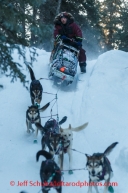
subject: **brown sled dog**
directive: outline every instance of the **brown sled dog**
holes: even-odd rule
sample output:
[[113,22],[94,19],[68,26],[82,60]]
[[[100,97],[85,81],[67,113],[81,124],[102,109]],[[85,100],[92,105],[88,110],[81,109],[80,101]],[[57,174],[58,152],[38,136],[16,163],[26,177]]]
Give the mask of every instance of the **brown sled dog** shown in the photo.
[[[37,122],[38,123],[41,123],[40,112],[42,112],[46,110],[50,104],[51,103],[47,103],[46,105],[39,109],[37,106],[33,105],[29,107],[28,108],[26,112],[26,121],[27,129],[27,133],[30,133],[30,131],[34,132],[34,129],[32,128],[32,124],[35,124],[35,127]],[[36,137],[37,139],[38,132],[38,128],[36,127]]]

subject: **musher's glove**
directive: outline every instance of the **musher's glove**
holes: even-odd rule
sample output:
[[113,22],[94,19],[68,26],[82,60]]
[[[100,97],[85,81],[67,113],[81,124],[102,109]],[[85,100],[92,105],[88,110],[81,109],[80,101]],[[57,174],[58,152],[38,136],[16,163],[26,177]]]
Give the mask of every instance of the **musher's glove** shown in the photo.
[[60,38],[64,40],[66,40],[68,38],[64,35],[63,34]]
[[78,42],[76,43],[78,47],[81,47],[82,45],[82,43],[80,42]]

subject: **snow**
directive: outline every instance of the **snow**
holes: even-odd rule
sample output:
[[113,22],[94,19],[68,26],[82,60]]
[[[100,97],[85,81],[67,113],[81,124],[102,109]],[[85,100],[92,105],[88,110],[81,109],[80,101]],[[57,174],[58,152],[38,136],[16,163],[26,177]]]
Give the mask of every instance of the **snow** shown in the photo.
[[123,168],[124,170],[128,172],[128,161],[127,163],[128,157],[128,148],[127,147],[123,147],[125,148],[121,149],[118,157],[116,161],[116,162],[118,166]]
[[[72,85],[65,89],[55,86],[51,80],[42,79],[41,82],[43,86],[44,92],[57,93],[58,99],[58,106],[54,105],[53,110],[53,114],[57,114],[57,106],[60,120],[64,116],[68,117],[67,121],[62,126],[62,128],[67,128],[70,123],[74,127],[81,125],[86,122],[90,122],[88,126],[85,130],[76,133],[74,132],[73,148],[81,152],[92,155],[93,153],[102,152],[110,145],[114,142],[119,142],[108,157],[111,163],[114,175],[110,182],[117,182],[118,186],[114,187],[115,193],[128,193],[128,187],[127,183],[128,175],[128,95],[128,53],[121,51],[113,50],[104,53],[97,58],[97,60],[87,61],[87,74],[81,74],[78,66],[78,74],[76,80]],[[34,135],[26,133],[26,122],[25,117],[27,108],[31,105],[30,94],[22,85],[19,81],[10,84],[10,79],[2,76],[0,80],[4,87],[4,88],[0,90],[1,112],[0,119],[0,145],[1,149],[0,154],[0,180],[1,182],[0,189],[2,193],[18,193],[23,190],[29,193],[38,193],[41,189],[41,187],[36,185],[30,185],[29,181],[36,182],[40,182],[39,172],[41,163],[44,158],[41,156],[39,162],[36,162],[35,154],[41,149],[41,134],[38,135],[38,144],[33,144]],[[37,50],[38,54],[37,61],[34,62],[33,68],[36,78],[48,78],[49,66],[49,59],[50,53],[48,53],[43,50]],[[87,170],[77,170],[72,176],[65,172],[62,181],[69,182],[88,182],[88,174]],[[84,168],[86,163],[86,156],[77,152],[73,152],[73,164],[72,168],[77,169]],[[67,187],[63,187],[63,192],[76,192],[83,193],[87,192],[88,187],[86,186],[81,187],[77,186],[73,186]],[[42,106],[53,99],[56,96],[44,93],[41,105]],[[50,116],[50,111],[54,103],[54,101],[47,110],[40,115],[43,116]],[[68,169],[68,156],[65,154],[64,165],[64,169]],[[23,64],[23,70],[30,82],[30,76],[28,71]],[[16,53],[14,53],[14,60],[19,60],[22,65],[22,61],[18,58]],[[48,118],[42,118],[42,126]],[[98,187],[100,193],[103,192],[103,187]],[[18,181],[23,182],[21,186],[17,186]],[[14,186],[9,185],[11,181],[15,182]],[[55,192],[53,188],[50,193]]]

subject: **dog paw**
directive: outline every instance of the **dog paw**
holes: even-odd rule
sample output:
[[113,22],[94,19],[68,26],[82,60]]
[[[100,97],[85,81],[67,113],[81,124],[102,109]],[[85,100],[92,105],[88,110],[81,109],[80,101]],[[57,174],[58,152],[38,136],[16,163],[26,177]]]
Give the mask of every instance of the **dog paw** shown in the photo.
[[69,174],[73,174],[73,171],[71,170],[68,171]]
[[34,138],[33,143],[37,143],[37,139],[35,139]]
[[109,185],[108,190],[110,193],[114,193],[114,190],[112,186],[110,186]]

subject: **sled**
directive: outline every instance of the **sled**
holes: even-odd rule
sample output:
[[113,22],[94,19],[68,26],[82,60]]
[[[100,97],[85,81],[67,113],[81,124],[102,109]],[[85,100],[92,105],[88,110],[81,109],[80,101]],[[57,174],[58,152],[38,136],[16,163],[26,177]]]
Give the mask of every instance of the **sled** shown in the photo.
[[74,80],[75,77],[77,73],[77,69],[78,61],[79,50],[76,48],[70,45],[66,44],[61,41],[58,44],[56,49],[54,53],[52,54],[50,63],[50,67],[49,78],[53,77],[57,77],[59,81],[60,82],[65,81],[68,83],[66,84],[71,84]]

